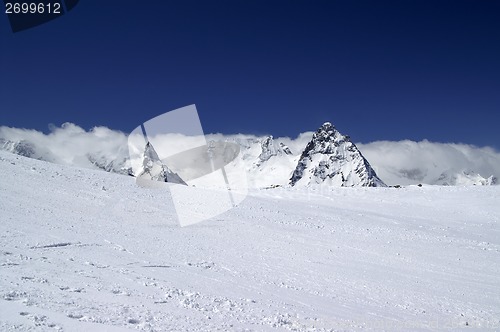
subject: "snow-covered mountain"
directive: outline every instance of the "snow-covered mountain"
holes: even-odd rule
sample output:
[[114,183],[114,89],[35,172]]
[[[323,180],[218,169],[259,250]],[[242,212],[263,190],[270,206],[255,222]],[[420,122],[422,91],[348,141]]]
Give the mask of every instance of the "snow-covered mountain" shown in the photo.
[[141,180],[149,180],[163,182],[167,182],[181,184],[187,184],[180,178],[178,174],[174,172],[166,165],[161,161],[158,155],[153,146],[150,142],[147,142],[144,151],[142,167],[141,171],[137,175],[136,177]]
[[261,165],[263,163],[267,161],[274,156],[281,156],[284,154],[288,155],[292,155],[291,151],[282,141],[277,145],[275,144],[274,139],[272,135],[271,135],[264,138],[261,142],[261,147],[262,151],[258,158],[257,165]]
[[496,177],[492,176],[485,178],[481,176],[481,175],[470,170],[464,170],[459,172],[451,170],[443,172],[435,182],[435,184],[439,185],[452,186],[477,185],[495,185],[498,181]]
[[54,158],[50,152],[42,148],[37,146],[33,143],[25,139],[22,139],[15,141],[10,140],[0,137],[0,150],[10,152],[22,156],[30,158],[43,160],[45,161],[54,162]]
[[[239,158],[247,173],[247,181],[250,188],[257,188],[296,185],[300,186],[318,183],[334,186],[368,186],[385,184],[392,185],[430,184],[467,185],[488,185],[498,183],[495,179],[500,176],[500,154],[489,148],[480,148],[466,145],[408,141],[394,142],[377,142],[366,144],[354,144],[348,137],[339,133],[331,135],[331,146],[311,143],[314,132],[306,132],[295,138],[264,136],[207,134],[206,141],[236,142],[240,147]],[[55,163],[102,170],[114,173],[137,176],[137,168],[132,169],[126,134],[103,127],[97,127],[87,131],[73,124],[66,123],[60,128],[54,128],[52,133],[46,134],[32,130],[4,127],[0,127],[0,149],[24,156]],[[163,146],[155,144],[155,148],[160,155],[170,155],[162,150]],[[134,160],[134,165],[142,165],[142,155],[139,151],[140,160]],[[164,141],[175,142],[175,138],[165,136]],[[470,176],[473,172],[479,176]]]
[[314,133],[312,138],[301,155],[297,165],[290,180],[291,186],[307,186],[313,184],[326,184],[338,187],[354,187],[358,186],[375,187],[382,187],[386,186],[382,180],[378,178],[375,172],[371,166],[348,136],[342,135],[331,123],[326,122]]
[[108,144],[99,134],[99,129],[90,145],[86,142],[80,142],[79,139],[73,136],[61,141],[55,139],[51,140],[50,136],[37,135],[38,137],[15,137],[18,139],[7,139],[1,135],[9,136],[9,131],[5,131],[0,130],[0,146],[0,150],[35,159],[66,165],[70,165],[87,168],[103,170],[109,172],[126,175],[134,175],[130,166],[127,146],[125,136],[119,136],[113,139],[112,144]]
[[89,162],[96,167],[102,170],[109,172],[126,175],[134,176],[133,171],[129,164],[127,155],[121,155],[115,159],[111,159],[102,151],[99,153],[88,153],[86,156]]

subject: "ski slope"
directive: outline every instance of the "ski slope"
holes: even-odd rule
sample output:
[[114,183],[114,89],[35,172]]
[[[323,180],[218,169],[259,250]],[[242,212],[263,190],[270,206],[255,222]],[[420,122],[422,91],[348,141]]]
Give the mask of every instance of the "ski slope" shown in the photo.
[[244,331],[442,330],[500,330],[500,186],[446,187],[433,186],[396,188],[280,188],[251,191],[241,205],[211,220],[187,227],[179,228],[168,190],[139,188],[132,177],[44,162],[0,151],[0,330],[63,331]]

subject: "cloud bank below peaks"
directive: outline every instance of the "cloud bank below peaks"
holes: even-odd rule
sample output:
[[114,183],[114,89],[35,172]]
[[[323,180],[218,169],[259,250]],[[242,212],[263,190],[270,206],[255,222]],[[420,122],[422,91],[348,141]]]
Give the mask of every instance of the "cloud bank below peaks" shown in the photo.
[[445,183],[454,180],[450,177],[458,174],[458,182],[461,176],[467,176],[473,178],[479,174],[483,179],[491,176],[500,177],[500,153],[491,147],[477,147],[472,145],[451,143],[438,143],[425,140],[418,142],[407,140],[401,141],[378,141],[366,144],[358,144],[359,148],[375,169],[379,176],[389,185],[399,184],[404,185],[420,183],[435,184],[459,184],[461,183]]
[[[491,176],[500,178],[500,153],[491,147],[480,147],[464,144],[430,142],[425,140],[419,142],[404,140],[402,141],[378,141],[366,144],[356,144],[360,150],[384,182],[389,185],[432,184],[447,184],[451,185],[470,184],[481,184]],[[0,149],[30,157],[56,163],[81,167],[96,168],[129,175],[130,165],[128,155],[127,134],[104,127],[95,127],[88,131],[72,123],[66,123],[59,127],[51,127],[51,132],[47,134],[34,130],[5,127],[0,127]],[[294,138],[283,137],[274,139],[277,143],[281,142],[288,146],[293,154],[274,156],[273,167],[287,174],[282,174],[283,179],[288,179],[293,167],[312,135],[312,132],[306,132]],[[209,134],[206,140],[227,140],[239,142],[242,146],[242,151],[249,170],[254,169],[260,152],[260,143],[265,137],[241,134],[233,135]],[[262,174],[266,172],[255,172],[255,174]],[[256,183],[262,182],[255,179]]]

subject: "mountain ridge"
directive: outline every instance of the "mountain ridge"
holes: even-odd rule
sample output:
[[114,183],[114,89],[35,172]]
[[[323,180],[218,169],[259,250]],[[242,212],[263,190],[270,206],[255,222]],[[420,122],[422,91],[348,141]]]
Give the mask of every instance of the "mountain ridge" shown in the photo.
[[[100,127],[87,132],[75,125],[69,124],[62,127],[57,133],[67,130],[70,134],[62,139],[53,134],[45,135],[38,132],[0,126],[0,149],[16,154],[55,163],[102,170],[123,175],[136,176],[132,168],[127,146],[127,136],[123,133]],[[207,140],[222,141],[230,141],[236,143],[241,147],[239,156],[244,164],[247,172],[249,188],[266,188],[272,186],[289,186],[294,173],[314,132],[306,132],[293,139],[282,137],[277,138],[269,136],[206,134]],[[439,166],[429,165],[421,169],[408,165],[392,168],[388,161],[383,161],[383,168],[380,170],[381,157],[391,160],[398,156],[390,153],[376,154],[371,151],[367,157],[365,153],[365,143],[358,148],[347,135],[341,135],[355,146],[369,165],[359,162],[359,167],[368,171],[373,170],[378,179],[390,185],[428,184],[445,185],[498,185],[497,173],[489,173],[487,177],[480,175],[473,164],[467,168],[461,168],[441,163]],[[315,167],[318,178],[331,182],[332,168],[324,162],[320,165]],[[346,171],[342,170],[345,179],[329,185],[336,186],[348,186]],[[445,174],[447,181],[442,181],[440,174]],[[372,174],[367,178],[375,178]],[[84,143],[88,138],[89,144]],[[328,154],[329,150],[322,151]],[[491,159],[490,164],[496,159]],[[466,174],[476,174],[471,176]],[[386,177],[390,179],[388,183]]]

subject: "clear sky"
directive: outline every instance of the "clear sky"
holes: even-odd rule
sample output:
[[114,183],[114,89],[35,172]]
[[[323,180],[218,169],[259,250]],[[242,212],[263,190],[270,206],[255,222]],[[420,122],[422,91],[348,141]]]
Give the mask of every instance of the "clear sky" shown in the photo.
[[83,0],[64,16],[32,29],[12,34],[6,14],[0,13],[0,125],[30,128],[47,131],[50,124],[75,123],[87,129],[99,125],[128,132],[144,121],[169,110],[196,103],[205,132],[272,134],[276,136],[295,136],[301,132],[314,130],[325,121],[330,121],[355,141],[366,142],[377,140],[426,139],[443,142],[459,142],[500,148],[500,1],[425,1],[310,1],[280,0],[182,1]]

